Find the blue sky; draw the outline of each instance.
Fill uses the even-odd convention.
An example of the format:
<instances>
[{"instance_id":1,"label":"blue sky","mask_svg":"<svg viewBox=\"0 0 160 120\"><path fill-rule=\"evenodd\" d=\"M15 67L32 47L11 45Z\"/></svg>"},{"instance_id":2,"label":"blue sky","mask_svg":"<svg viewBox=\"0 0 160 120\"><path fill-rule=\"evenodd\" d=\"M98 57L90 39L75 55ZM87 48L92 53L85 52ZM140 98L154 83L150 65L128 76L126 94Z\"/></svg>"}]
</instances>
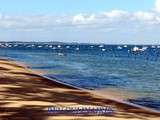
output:
<instances>
[{"instance_id":1,"label":"blue sky","mask_svg":"<svg viewBox=\"0 0 160 120\"><path fill-rule=\"evenodd\" d=\"M90 13L94 12L109 11L113 9L117 9L130 11L145 10L143 11L149 10L154 6L155 0L1 0L0 3L0 10L5 13L12 14L73 14L81 12Z\"/></svg>"},{"instance_id":2,"label":"blue sky","mask_svg":"<svg viewBox=\"0 0 160 120\"><path fill-rule=\"evenodd\" d=\"M94 43L121 44L160 44L160 0L24 0L0 0L0 41L10 41L14 40L19 41L52 41L75 42L89 42Z\"/></svg>"}]
</instances>

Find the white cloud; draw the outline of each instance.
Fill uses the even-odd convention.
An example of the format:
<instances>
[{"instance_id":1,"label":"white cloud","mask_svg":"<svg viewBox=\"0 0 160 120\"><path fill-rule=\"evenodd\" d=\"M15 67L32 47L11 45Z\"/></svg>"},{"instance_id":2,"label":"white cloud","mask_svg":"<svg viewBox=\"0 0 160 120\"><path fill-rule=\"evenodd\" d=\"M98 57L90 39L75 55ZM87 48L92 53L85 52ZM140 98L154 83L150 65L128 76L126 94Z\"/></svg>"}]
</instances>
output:
<instances>
[{"instance_id":1,"label":"white cloud","mask_svg":"<svg viewBox=\"0 0 160 120\"><path fill-rule=\"evenodd\" d=\"M49 16L45 15L37 16L16 16L0 15L2 16L0 19L0 29L8 29L25 30L25 29L30 31L33 29L34 31L39 29L42 30L50 30L60 28L65 28L67 27L68 29L73 28L79 26L86 26L82 28L94 30L90 28L95 28L95 30L99 29L105 29L107 28L112 29L114 30L118 28L121 29L121 27L124 28L129 29L128 26L133 26L131 27L137 26L141 26L139 25L145 24L145 27L152 25L150 24L151 22L154 27L154 24L160 26L160 14L157 13L152 11L153 12L145 12L141 11L132 13L126 11L116 10L112 10L114 11L103 12L95 14L79 14L72 16Z\"/></svg>"},{"instance_id":2,"label":"white cloud","mask_svg":"<svg viewBox=\"0 0 160 120\"><path fill-rule=\"evenodd\" d=\"M160 12L160 0L156 0L155 5L155 10L158 12Z\"/></svg>"},{"instance_id":3,"label":"white cloud","mask_svg":"<svg viewBox=\"0 0 160 120\"><path fill-rule=\"evenodd\" d=\"M39 35L39 32L45 32L47 37L48 36L58 36L55 38L60 38L60 36L64 36L63 40L68 38L67 37L70 37L70 39L74 39L81 38L81 36L87 36L87 39L97 38L98 39L107 39L108 37L111 39L118 39L122 37L122 39L131 39L137 36L141 33L140 37L148 35L155 36L159 36L160 30L160 15L158 12L152 11L145 12L143 11L131 12L119 10L113 10L111 11L104 12L93 14L79 14L71 16L70 15L60 16L45 15L25 16L16 16L4 15L0 15L0 31L13 31L18 33L19 32L26 32L31 33L33 37L35 32ZM148 39L150 37L144 37L144 39ZM159 38L157 37L153 37L157 39ZM66 37L65 36L66 33Z\"/></svg>"},{"instance_id":4,"label":"white cloud","mask_svg":"<svg viewBox=\"0 0 160 120\"><path fill-rule=\"evenodd\" d=\"M95 15L91 15L87 16L80 14L73 16L73 21L72 19L73 24L86 24L91 22L95 20Z\"/></svg>"},{"instance_id":5,"label":"white cloud","mask_svg":"<svg viewBox=\"0 0 160 120\"><path fill-rule=\"evenodd\" d=\"M150 21L154 20L155 16L155 14L150 12L144 12L141 11L137 12L134 14L136 18L140 20L144 20L145 22L145 20Z\"/></svg>"},{"instance_id":6,"label":"white cloud","mask_svg":"<svg viewBox=\"0 0 160 120\"><path fill-rule=\"evenodd\" d=\"M75 15L73 18L73 23L81 23L85 22L85 19L83 15L81 14L77 14L79 15Z\"/></svg>"},{"instance_id":7,"label":"white cloud","mask_svg":"<svg viewBox=\"0 0 160 120\"><path fill-rule=\"evenodd\" d=\"M128 12L120 10L113 10L109 12L104 12L104 16L105 15L110 18L121 17L128 14Z\"/></svg>"}]
</instances>

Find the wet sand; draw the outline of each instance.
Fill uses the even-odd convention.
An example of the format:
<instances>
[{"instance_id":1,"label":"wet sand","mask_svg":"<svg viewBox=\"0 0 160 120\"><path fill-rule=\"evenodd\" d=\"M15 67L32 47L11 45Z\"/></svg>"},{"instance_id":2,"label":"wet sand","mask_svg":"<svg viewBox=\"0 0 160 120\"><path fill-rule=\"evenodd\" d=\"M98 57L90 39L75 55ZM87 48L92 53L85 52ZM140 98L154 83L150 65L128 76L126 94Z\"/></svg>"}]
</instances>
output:
<instances>
[{"instance_id":1,"label":"wet sand","mask_svg":"<svg viewBox=\"0 0 160 120\"><path fill-rule=\"evenodd\" d=\"M52 81L39 75L39 74L33 71L28 69L22 65L13 61L9 60L1 59L0 62L0 120L123 120L127 119L134 120L160 120L160 113L156 111L152 111L151 109L141 108L138 106L131 105L124 102L111 98L112 94L104 97L91 91L87 91L79 89L59 83L55 81ZM63 107L87 107L110 106L114 111L113 115L107 116L100 116L96 115L92 116L82 115L76 116L63 114L59 114L53 115L48 113L46 109L50 106Z\"/></svg>"},{"instance_id":2,"label":"wet sand","mask_svg":"<svg viewBox=\"0 0 160 120\"><path fill-rule=\"evenodd\" d=\"M100 89L93 90L90 92L95 92L93 93L103 96L107 98L117 99L123 101L127 101L129 99L136 99L140 97L141 97L139 93L137 93L133 92L118 88L104 88Z\"/></svg>"}]
</instances>

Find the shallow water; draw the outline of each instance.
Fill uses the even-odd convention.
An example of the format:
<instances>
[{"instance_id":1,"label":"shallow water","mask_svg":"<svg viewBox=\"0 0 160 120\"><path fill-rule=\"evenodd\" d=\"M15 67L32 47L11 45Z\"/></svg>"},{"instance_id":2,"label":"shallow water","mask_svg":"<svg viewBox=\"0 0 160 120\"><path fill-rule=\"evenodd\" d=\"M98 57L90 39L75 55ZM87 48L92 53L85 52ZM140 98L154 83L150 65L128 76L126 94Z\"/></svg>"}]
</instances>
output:
<instances>
[{"instance_id":1,"label":"shallow water","mask_svg":"<svg viewBox=\"0 0 160 120\"><path fill-rule=\"evenodd\" d=\"M59 44L43 43L12 43L8 44L0 43L0 57L7 57L19 61L27 63L32 69L41 70L45 71L47 77L56 77L60 81L79 87L87 89L95 90L104 89L121 89L123 93L123 91L128 91L123 94L131 94L132 95L126 95L129 100L134 103L143 105L151 107L160 110L160 60L159 56L160 54L160 50L159 46L136 46L140 48L148 47L145 50L138 53L132 53L131 49L135 47L134 45L127 46L121 45L94 45L64 44L60 46ZM136 97L134 97L136 92Z\"/></svg>"}]
</instances>

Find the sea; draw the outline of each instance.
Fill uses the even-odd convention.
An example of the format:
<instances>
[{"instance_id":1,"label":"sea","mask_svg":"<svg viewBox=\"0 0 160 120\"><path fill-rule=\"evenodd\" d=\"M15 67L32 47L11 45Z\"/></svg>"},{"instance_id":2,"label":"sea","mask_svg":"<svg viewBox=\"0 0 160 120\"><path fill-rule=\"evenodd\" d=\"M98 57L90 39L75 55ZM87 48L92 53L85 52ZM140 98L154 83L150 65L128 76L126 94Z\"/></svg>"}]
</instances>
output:
<instances>
[{"instance_id":1,"label":"sea","mask_svg":"<svg viewBox=\"0 0 160 120\"><path fill-rule=\"evenodd\" d=\"M74 86L85 89L92 90L111 90L118 94L120 93L129 97L125 99L125 101L152 108L160 111L160 45L117 45L95 44L85 44L71 43L35 42L0 42L0 57L6 58L25 63L27 64L30 69L44 71L44 76L51 78L55 78L59 81ZM105 92L102 93L105 94Z\"/></svg>"}]
</instances>

